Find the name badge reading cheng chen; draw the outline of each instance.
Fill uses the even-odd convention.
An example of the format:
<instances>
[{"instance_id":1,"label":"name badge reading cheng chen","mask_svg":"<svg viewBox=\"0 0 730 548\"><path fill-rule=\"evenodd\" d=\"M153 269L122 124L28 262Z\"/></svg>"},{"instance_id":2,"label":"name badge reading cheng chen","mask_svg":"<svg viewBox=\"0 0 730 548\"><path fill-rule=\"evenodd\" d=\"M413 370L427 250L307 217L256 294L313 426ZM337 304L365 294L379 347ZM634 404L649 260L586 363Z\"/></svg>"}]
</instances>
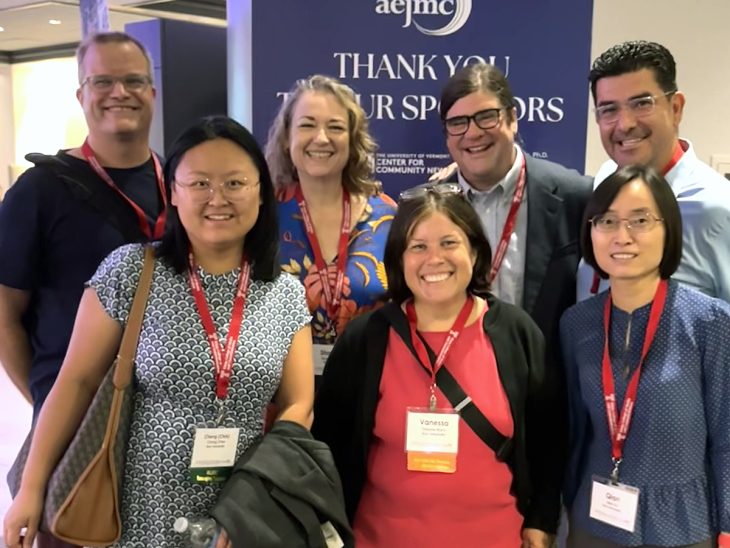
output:
<instances>
[{"instance_id":1,"label":"name badge reading cheng chen","mask_svg":"<svg viewBox=\"0 0 730 548\"><path fill-rule=\"evenodd\" d=\"M589 516L594 519L607 524L633 533L635 528L640 490L635 487L619 483L615 483L607 479L594 476L592 484L590 511Z\"/></svg>"},{"instance_id":2,"label":"name badge reading cheng chen","mask_svg":"<svg viewBox=\"0 0 730 548\"><path fill-rule=\"evenodd\" d=\"M458 449L459 416L457 412L452 409L441 409L431 410L424 408L408 408L406 415L406 440L407 466L408 471L454 473L456 469L456 460Z\"/></svg>"},{"instance_id":3,"label":"name badge reading cheng chen","mask_svg":"<svg viewBox=\"0 0 730 548\"><path fill-rule=\"evenodd\" d=\"M197 483L216 483L225 481L230 475L235 462L239 433L239 428L198 428L196 430L189 472L191 480Z\"/></svg>"}]
</instances>

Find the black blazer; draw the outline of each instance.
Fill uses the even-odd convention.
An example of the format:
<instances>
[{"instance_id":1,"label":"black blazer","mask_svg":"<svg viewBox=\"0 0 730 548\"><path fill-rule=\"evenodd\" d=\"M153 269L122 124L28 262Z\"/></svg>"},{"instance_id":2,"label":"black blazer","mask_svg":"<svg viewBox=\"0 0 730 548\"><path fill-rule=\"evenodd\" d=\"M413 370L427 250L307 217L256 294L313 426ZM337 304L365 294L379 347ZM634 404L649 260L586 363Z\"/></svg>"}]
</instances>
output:
<instances>
[{"instance_id":1,"label":"black blazer","mask_svg":"<svg viewBox=\"0 0 730 548\"><path fill-rule=\"evenodd\" d=\"M518 509L525 517L524 526L552 533L556 531L559 513L566 423L562 417L562 406L556 404L560 389L550 370L544 366L544 347L543 336L526 313L517 307L504 303L488 295L489 310L485 313L483 326L493 345L500 377L508 398L515 426L513 450L507 461L513 473L512 493L516 494ZM350 519L354 518L363 488L390 326L383 309L362 315L351 321L337 341L325 367L321 386L315 399L313 435L329 445L342 480L347 512ZM384 306L399 308L393 302Z\"/></svg>"},{"instance_id":2,"label":"black blazer","mask_svg":"<svg viewBox=\"0 0 730 548\"><path fill-rule=\"evenodd\" d=\"M559 321L564 311L576 302L576 275L581 256L579 239L583 213L592 191L592 179L555 163L535 158L524 152L526 160L526 183L528 211L523 301L522 305L541 330L546 339L546 361L549 366L562 366L562 356L560 348Z\"/></svg>"},{"instance_id":3,"label":"black blazer","mask_svg":"<svg viewBox=\"0 0 730 548\"><path fill-rule=\"evenodd\" d=\"M528 152L523 151L526 163L526 186L528 211L522 309L527 311L545 336L546 348L546 360L549 366L562 367L562 354L560 350L559 321L564 311L576 302L576 275L581 256L579 239L583 213L593 189L591 178L552 162L532 157ZM456 170L449 178L449 182L459 182Z\"/></svg>"}]
</instances>

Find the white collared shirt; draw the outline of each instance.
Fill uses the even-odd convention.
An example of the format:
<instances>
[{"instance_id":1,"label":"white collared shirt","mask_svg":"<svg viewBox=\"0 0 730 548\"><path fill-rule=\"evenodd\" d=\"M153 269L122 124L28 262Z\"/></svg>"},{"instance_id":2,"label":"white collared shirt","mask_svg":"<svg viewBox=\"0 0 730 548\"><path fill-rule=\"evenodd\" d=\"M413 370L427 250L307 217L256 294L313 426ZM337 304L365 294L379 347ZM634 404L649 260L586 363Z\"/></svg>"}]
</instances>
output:
<instances>
[{"instance_id":1,"label":"white collared shirt","mask_svg":"<svg viewBox=\"0 0 730 548\"><path fill-rule=\"evenodd\" d=\"M505 177L490 189L485 191L473 189L459 171L457 180L464 190L468 199L480 218L492 251L493 256L499 244L509 212L523 161L523 153L519 147L515 145L515 161ZM501 266L491 285L491 290L499 299L522 307L524 288L524 278L526 254L527 220L527 192L525 191L522 202L517 214L514 230L509 240L508 246Z\"/></svg>"}]
</instances>

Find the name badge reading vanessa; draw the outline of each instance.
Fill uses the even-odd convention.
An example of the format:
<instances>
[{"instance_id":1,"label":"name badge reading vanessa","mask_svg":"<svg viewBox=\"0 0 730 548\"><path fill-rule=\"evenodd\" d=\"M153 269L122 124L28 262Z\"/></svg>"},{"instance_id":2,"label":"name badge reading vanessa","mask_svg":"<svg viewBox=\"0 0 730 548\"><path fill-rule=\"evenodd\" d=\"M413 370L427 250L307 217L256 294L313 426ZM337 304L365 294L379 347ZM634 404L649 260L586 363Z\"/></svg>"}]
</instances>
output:
<instances>
[{"instance_id":1,"label":"name badge reading vanessa","mask_svg":"<svg viewBox=\"0 0 730 548\"><path fill-rule=\"evenodd\" d=\"M406 437L407 469L411 471L451 473L456 472L456 459L458 451L459 417L458 413L452 409L406 408Z\"/></svg>"}]
</instances>

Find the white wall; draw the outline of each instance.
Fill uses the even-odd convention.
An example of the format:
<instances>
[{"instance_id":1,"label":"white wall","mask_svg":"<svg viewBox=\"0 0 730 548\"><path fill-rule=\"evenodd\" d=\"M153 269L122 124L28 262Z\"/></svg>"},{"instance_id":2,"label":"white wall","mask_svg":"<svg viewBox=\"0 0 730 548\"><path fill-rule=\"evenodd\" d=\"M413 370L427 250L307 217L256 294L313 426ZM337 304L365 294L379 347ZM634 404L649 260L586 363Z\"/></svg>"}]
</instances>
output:
<instances>
[{"instance_id":1,"label":"white wall","mask_svg":"<svg viewBox=\"0 0 730 548\"><path fill-rule=\"evenodd\" d=\"M690 3L683 0L594 0L593 36L591 61L614 44L630 39L643 39L659 42L671 51L677 63L677 78L679 89L686 94L687 100L680 132L682 136L692 141L701 160L709 163L712 154L730 154L730 30L730 0L694 0ZM587 139L586 173L593 174L606 158L591 111L588 122Z\"/></svg>"},{"instance_id":2,"label":"white wall","mask_svg":"<svg viewBox=\"0 0 730 548\"><path fill-rule=\"evenodd\" d=\"M0 199L10 183L9 167L14 157L15 140L15 136L13 116L13 106L11 72L11 66L6 64L0 64Z\"/></svg>"},{"instance_id":3,"label":"white wall","mask_svg":"<svg viewBox=\"0 0 730 548\"><path fill-rule=\"evenodd\" d=\"M81 108L75 96L78 85L76 60L72 57L12 64L13 105L15 132L15 152L13 160L16 166L29 166L23 157L30 152L54 153L60 148L69 148L80 145L86 134L86 125Z\"/></svg>"}]
</instances>

